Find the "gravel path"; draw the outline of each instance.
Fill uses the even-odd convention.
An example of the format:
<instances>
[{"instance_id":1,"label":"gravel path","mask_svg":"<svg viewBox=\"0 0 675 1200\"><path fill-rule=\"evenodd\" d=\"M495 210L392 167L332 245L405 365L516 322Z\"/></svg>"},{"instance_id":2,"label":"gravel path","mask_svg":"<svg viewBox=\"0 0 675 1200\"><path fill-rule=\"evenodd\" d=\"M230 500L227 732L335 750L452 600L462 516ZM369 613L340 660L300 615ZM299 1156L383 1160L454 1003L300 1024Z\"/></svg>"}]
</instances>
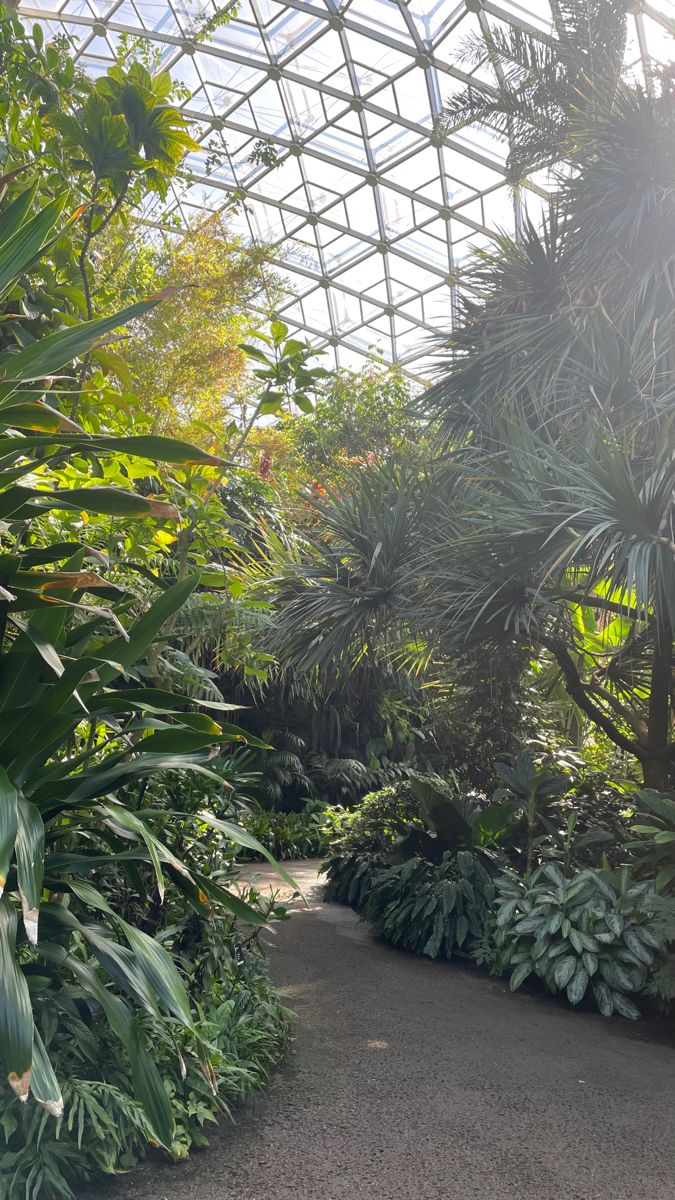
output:
<instances>
[{"instance_id":1,"label":"gravel path","mask_svg":"<svg viewBox=\"0 0 675 1200\"><path fill-rule=\"evenodd\" d=\"M314 863L290 864L310 903L277 932L271 970L288 1005L294 1009L296 1040L288 1062L267 1092L234 1126L224 1125L205 1150L178 1167L149 1164L106 1193L106 1200L509 1200L675 1200L674 1144L675 1050L661 1024L635 1023L574 1012L545 997L509 993L502 983L466 968L410 956L375 943L352 911L322 903Z\"/></svg>"}]
</instances>

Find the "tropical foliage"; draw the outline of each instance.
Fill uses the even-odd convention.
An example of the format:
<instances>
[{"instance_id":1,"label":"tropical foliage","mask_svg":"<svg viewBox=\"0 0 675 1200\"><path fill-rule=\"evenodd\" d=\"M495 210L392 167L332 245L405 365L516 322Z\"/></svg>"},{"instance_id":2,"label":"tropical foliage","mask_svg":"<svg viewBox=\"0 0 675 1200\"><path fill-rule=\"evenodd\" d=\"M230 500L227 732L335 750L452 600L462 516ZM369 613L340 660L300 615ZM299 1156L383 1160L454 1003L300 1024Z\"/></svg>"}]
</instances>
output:
<instances>
[{"instance_id":1,"label":"tropical foliage","mask_svg":"<svg viewBox=\"0 0 675 1200\"><path fill-rule=\"evenodd\" d=\"M675 610L675 479L672 447L675 146L672 80L654 74L646 91L622 76L626 4L570 0L555 6L551 37L480 19L466 59L493 72L496 86L451 98L432 140L476 121L509 140L512 185L536 168L554 192L541 222L527 221L522 192L519 229L476 251L458 284L453 330L438 340L438 379L425 392L376 361L359 374L337 371L274 313L284 292L268 246L246 246L235 234L232 210L176 228L154 219L194 147L177 85L145 44L121 38L117 65L91 80L75 67L67 45L0 13L0 1055L3 1102L0 1192L11 1200L56 1200L99 1174L130 1169L151 1144L177 1160L205 1142L209 1125L266 1078L288 1041L288 1017L268 981L258 933L288 912L255 878L254 862L326 855L327 898L354 906L385 942L425 956L470 962L508 980L630 1018L675 996L673 657Z\"/></svg>"},{"instance_id":2,"label":"tropical foliage","mask_svg":"<svg viewBox=\"0 0 675 1200\"><path fill-rule=\"evenodd\" d=\"M594 869L580 871L569 881L556 864L545 864L526 880L505 873L498 882L497 933L496 942L501 963L512 970L510 984L514 991L534 972L551 991L565 991L570 1004L579 1004L589 987L602 1014L609 1017L614 1012L629 1018L639 1017L639 1010L629 996L643 990L650 969L674 931L672 923L675 910L671 910L669 927L654 919L659 905L650 883L635 883L626 868L615 877Z\"/></svg>"},{"instance_id":3,"label":"tropical foliage","mask_svg":"<svg viewBox=\"0 0 675 1200\"><path fill-rule=\"evenodd\" d=\"M499 787L491 800L461 793L452 782L441 789L438 780L415 778L400 792L391 789L366 797L356 814L335 831L326 865L328 876L327 899L351 905L371 921L374 934L395 945L433 958L463 956L495 974L509 974L512 991L529 978L541 981L550 992L562 992L574 1006L588 994L604 1015L641 1016L634 997L642 992L667 1002L673 995L668 948L675 934L675 904L659 893L654 878L640 878L645 869L626 829L619 851L625 865L612 871L602 850L609 837L599 826L574 839L574 820L561 821L563 778L543 765L537 766L522 755L513 767L501 764L498 771L509 786L509 797ZM549 834L533 838L533 812ZM595 851L596 863L585 865L588 851Z\"/></svg>"},{"instance_id":4,"label":"tropical foliage","mask_svg":"<svg viewBox=\"0 0 675 1200\"><path fill-rule=\"evenodd\" d=\"M134 429L113 383L128 371L117 349L167 296L166 291L116 307L115 289L103 290L95 251L145 195L164 191L192 140L170 98L171 82L131 61L94 83L79 77L61 45L44 46L38 29L31 39L12 18L1 17L2 69L18 86L2 90L9 167L0 184L0 298L3 314L0 360L2 553L0 557L0 877L0 953L2 960L0 1051L5 1093L0 1177L3 1195L41 1198L71 1195L70 1182L131 1166L151 1141L178 1157L201 1139L200 1127L265 1076L286 1042L286 1017L266 982L255 947L256 931L284 910L237 882L236 849L269 854L246 830L227 819L238 810L226 794L235 787L217 767L229 745L264 745L229 720L236 706L218 693L196 699L163 669L172 624L193 593L226 578L207 564L198 524L209 511L200 501L181 560L170 561L183 516L174 502L212 486L227 465L220 457L187 442ZM208 782L208 792L175 794L166 781L185 772ZM21 96L43 100L21 115Z\"/></svg>"},{"instance_id":5,"label":"tropical foliage","mask_svg":"<svg viewBox=\"0 0 675 1200\"><path fill-rule=\"evenodd\" d=\"M672 432L672 284L675 219L672 91L665 77L651 95L627 85L585 119L585 135L575 167L564 176L543 227L527 226L521 238L499 237L493 250L479 252L465 276L461 316L449 340L439 380L421 399L446 451L423 472L369 470L339 494L315 500L316 527L282 572L279 613L270 644L288 663L306 672L331 662L397 654L410 664L444 664L470 652L485 652L497 661L522 649L518 678L535 656L552 690L562 690L586 729L593 728L638 765L647 785L666 788L673 759L671 685L675 576Z\"/></svg>"},{"instance_id":6,"label":"tropical foliage","mask_svg":"<svg viewBox=\"0 0 675 1200\"><path fill-rule=\"evenodd\" d=\"M471 87L457 92L443 108L437 127L437 137L443 137L469 123L480 123L506 139L509 146L509 173L511 182L519 185L527 171L575 158L585 124L611 103L620 83L626 48L627 14L631 7L627 0L564 0L551 6L552 31L532 31L519 26L482 24L480 33L466 40L461 59L472 66L487 64L494 82L491 91Z\"/></svg>"}]
</instances>

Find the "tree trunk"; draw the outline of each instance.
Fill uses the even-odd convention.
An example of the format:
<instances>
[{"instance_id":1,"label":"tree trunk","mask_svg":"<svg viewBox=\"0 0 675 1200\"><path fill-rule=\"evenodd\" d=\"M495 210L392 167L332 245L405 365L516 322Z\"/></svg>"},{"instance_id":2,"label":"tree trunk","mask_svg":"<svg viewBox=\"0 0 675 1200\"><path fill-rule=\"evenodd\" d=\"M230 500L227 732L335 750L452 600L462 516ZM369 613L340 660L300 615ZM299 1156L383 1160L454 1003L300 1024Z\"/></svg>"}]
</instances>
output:
<instances>
[{"instance_id":1,"label":"tree trunk","mask_svg":"<svg viewBox=\"0 0 675 1200\"><path fill-rule=\"evenodd\" d=\"M668 761L667 752L671 723L670 700L672 681L672 654L673 632L670 621L666 615L661 615L657 622L651 673L647 739L646 748L654 753L642 760L643 776L646 785L657 790L665 790L668 786Z\"/></svg>"},{"instance_id":2,"label":"tree trunk","mask_svg":"<svg viewBox=\"0 0 675 1200\"><path fill-rule=\"evenodd\" d=\"M641 761L643 775L643 779L645 786L657 791L663 791L668 789L668 761L664 758L648 758Z\"/></svg>"}]
</instances>

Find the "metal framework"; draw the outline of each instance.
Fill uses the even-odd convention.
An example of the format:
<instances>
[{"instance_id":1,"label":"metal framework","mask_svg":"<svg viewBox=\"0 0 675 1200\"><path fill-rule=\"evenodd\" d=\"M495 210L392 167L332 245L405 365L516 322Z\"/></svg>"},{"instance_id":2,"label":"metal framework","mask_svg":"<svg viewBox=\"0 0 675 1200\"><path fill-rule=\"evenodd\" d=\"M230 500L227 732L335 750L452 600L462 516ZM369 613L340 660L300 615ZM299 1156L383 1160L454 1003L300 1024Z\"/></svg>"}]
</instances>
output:
<instances>
[{"instance_id":1,"label":"metal framework","mask_svg":"<svg viewBox=\"0 0 675 1200\"><path fill-rule=\"evenodd\" d=\"M489 239L496 228L512 229L520 216L505 180L506 147L484 129L470 127L437 146L431 133L442 102L469 82L488 89L496 81L487 62L468 72L459 52L467 36L500 21L543 30L550 26L549 0L544 0L367 0L240 0L235 19L203 32L219 7L217 0L42 0L18 6L22 17L41 21L52 34L66 33L81 64L91 75L103 72L115 60L122 35L147 37L157 48L159 62L185 90L184 108L202 149L187 160L188 180L174 186L165 204L151 204L144 217L158 227L239 202L230 220L248 238L275 245L274 260L290 289L279 313L288 323L307 332L318 345L333 347L338 365L356 366L373 353L423 377L432 336L451 322L454 278L470 248ZM675 0L637 3L631 21L629 64L648 73L649 61L675 58ZM547 194L533 180L519 203L534 217Z\"/></svg>"}]
</instances>

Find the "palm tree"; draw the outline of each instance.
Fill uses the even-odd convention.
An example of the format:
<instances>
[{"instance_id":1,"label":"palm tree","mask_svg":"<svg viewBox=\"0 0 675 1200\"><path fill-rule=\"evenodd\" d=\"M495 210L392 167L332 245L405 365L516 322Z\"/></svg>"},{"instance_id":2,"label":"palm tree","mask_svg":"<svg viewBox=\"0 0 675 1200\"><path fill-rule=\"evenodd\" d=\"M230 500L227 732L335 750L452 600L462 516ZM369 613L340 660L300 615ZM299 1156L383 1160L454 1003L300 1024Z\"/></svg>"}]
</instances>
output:
<instances>
[{"instance_id":1,"label":"palm tree","mask_svg":"<svg viewBox=\"0 0 675 1200\"><path fill-rule=\"evenodd\" d=\"M464 494L453 492L452 516L457 535L449 540L443 504L439 505L418 564L418 577L422 577L417 619L438 632L445 655L463 653L470 646L492 646L497 655L515 643L530 647L534 653L547 652L557 663L566 691L581 713L623 751L639 762L647 785L665 789L675 758L671 712L673 629L675 625L675 459L672 442L650 458L632 455L610 438L589 440L583 431L564 448L535 434L525 424L511 429L510 444L492 455L478 450L459 459Z\"/></svg>"},{"instance_id":2,"label":"palm tree","mask_svg":"<svg viewBox=\"0 0 675 1200\"><path fill-rule=\"evenodd\" d=\"M481 34L466 39L461 59L475 67L486 60L492 65L495 81L493 87L473 86L451 98L441 111L436 133L443 137L470 123L481 123L509 143L508 178L516 187L530 171L575 158L578 129L585 127L596 112L605 112L619 87L626 43L626 16L631 0L551 0L552 32L527 31L515 25L491 26L485 16L480 16Z\"/></svg>"},{"instance_id":3,"label":"palm tree","mask_svg":"<svg viewBox=\"0 0 675 1200\"><path fill-rule=\"evenodd\" d=\"M425 549L429 622L441 630L446 650L515 638L553 656L574 704L621 749L637 758L650 785L665 788L675 756L672 740L672 672L675 613L675 440L675 105L671 80L665 75L651 97L638 87L616 87L604 109L597 107L585 124L576 114L576 165L561 184L551 215L541 231L529 226L520 242L501 237L493 251L478 255L466 279L471 289L458 327L446 344L450 354L444 375L425 397L426 406L455 444L450 500L440 503L436 533ZM457 536L448 540L443 508L450 507Z\"/></svg>"},{"instance_id":4,"label":"palm tree","mask_svg":"<svg viewBox=\"0 0 675 1200\"><path fill-rule=\"evenodd\" d=\"M313 498L309 503L315 520L302 543L296 544L285 560L277 556L272 577L276 595L271 644L274 653L295 670L308 672L329 661L350 671L354 665L369 660L383 637L391 637L400 611L412 611L415 588L409 570L424 524L425 484L415 473L376 466L359 474L353 488Z\"/></svg>"},{"instance_id":5,"label":"palm tree","mask_svg":"<svg viewBox=\"0 0 675 1200\"><path fill-rule=\"evenodd\" d=\"M421 504L414 488L392 479L383 493L366 481L355 496L337 501L313 563L308 558L281 587L276 625L298 666L362 654L386 636L420 635L443 656L462 655L470 647L492 647L496 655L517 644L551 657L577 710L641 766L646 783L665 788L675 759L671 699L675 599L675 102L668 78L649 96L638 88L616 88L611 105L576 130L577 159L542 230L529 226L520 242L502 237L470 267L462 318L447 344L444 375L424 397L425 410L444 435L447 456L428 473Z\"/></svg>"},{"instance_id":6,"label":"palm tree","mask_svg":"<svg viewBox=\"0 0 675 1200\"><path fill-rule=\"evenodd\" d=\"M674 399L672 297L675 286L675 206L672 199L675 176L675 96L667 77L653 98L638 88L623 90L603 116L597 115L578 140L584 151L576 170L564 180L541 230L529 224L519 239L500 235L493 248L478 252L464 275L460 319L439 350L439 380L423 397L427 414L439 422L447 440L500 441L505 425L514 420L548 431L604 423L624 438L638 436L650 446L669 427Z\"/></svg>"}]
</instances>

